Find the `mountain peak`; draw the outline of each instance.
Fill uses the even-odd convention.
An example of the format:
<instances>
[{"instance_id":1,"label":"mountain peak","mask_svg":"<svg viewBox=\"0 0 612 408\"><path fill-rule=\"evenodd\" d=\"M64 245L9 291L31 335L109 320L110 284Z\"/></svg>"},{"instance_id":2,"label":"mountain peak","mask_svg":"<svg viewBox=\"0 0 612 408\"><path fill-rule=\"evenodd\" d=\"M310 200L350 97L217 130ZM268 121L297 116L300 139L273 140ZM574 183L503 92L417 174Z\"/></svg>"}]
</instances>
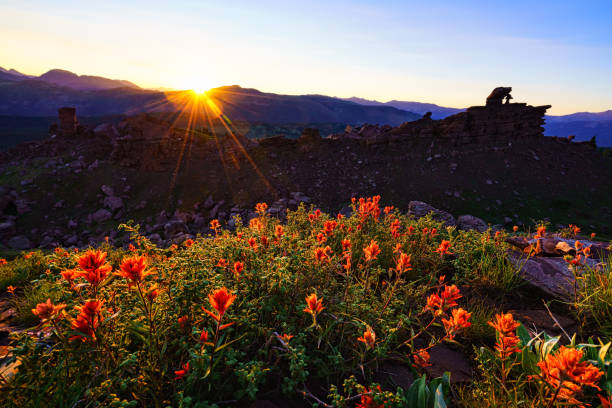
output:
<instances>
[{"instance_id":1,"label":"mountain peak","mask_svg":"<svg viewBox=\"0 0 612 408\"><path fill-rule=\"evenodd\" d=\"M138 86L129 81L123 80L118 80L110 79L98 76L78 75L70 71L59 69L52 69L39 77L37 79L58 85L80 90L97 90L119 88L127 87L130 88L139 88Z\"/></svg>"}]
</instances>

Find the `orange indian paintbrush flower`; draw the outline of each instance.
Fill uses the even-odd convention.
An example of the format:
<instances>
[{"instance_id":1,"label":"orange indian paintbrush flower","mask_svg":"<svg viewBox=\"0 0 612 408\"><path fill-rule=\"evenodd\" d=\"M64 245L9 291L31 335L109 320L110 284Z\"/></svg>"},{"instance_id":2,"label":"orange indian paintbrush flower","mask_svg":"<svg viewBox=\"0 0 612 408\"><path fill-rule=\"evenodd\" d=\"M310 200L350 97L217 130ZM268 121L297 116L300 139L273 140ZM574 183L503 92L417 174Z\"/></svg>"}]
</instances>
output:
<instances>
[{"instance_id":1,"label":"orange indian paintbrush flower","mask_svg":"<svg viewBox=\"0 0 612 408\"><path fill-rule=\"evenodd\" d=\"M46 323L46 322L63 318L64 314L63 310L65 309L66 305L64 304L54 305L49 298L45 303L41 303L37 304L36 308L32 309L32 313L37 316L41 319L41 323Z\"/></svg>"},{"instance_id":2,"label":"orange indian paintbrush flower","mask_svg":"<svg viewBox=\"0 0 612 408\"><path fill-rule=\"evenodd\" d=\"M181 380L189 371L189 362L185 363L187 364L182 365L182 368L179 370L174 371L176 378L175 376L175 380Z\"/></svg>"},{"instance_id":3,"label":"orange indian paintbrush flower","mask_svg":"<svg viewBox=\"0 0 612 408\"><path fill-rule=\"evenodd\" d=\"M143 256L135 255L131 257L127 257L123 259L120 265L120 271L115 274L122 277L123 277L129 281L129 285L138 284L142 282L144 278L155 273L146 269L148 264L146 258Z\"/></svg>"},{"instance_id":4,"label":"orange indian paintbrush flower","mask_svg":"<svg viewBox=\"0 0 612 408\"><path fill-rule=\"evenodd\" d=\"M256 212L262 215L265 213L268 208L268 207L267 203L263 202L259 203L257 203L255 207Z\"/></svg>"},{"instance_id":5,"label":"orange indian paintbrush flower","mask_svg":"<svg viewBox=\"0 0 612 408\"><path fill-rule=\"evenodd\" d=\"M456 285L452 284L454 285L449 286L445 286L441 294L441 297L443 301L443 308L451 308L457 306L456 300L462 297L459 290Z\"/></svg>"},{"instance_id":6,"label":"orange indian paintbrush flower","mask_svg":"<svg viewBox=\"0 0 612 408\"><path fill-rule=\"evenodd\" d=\"M242 262L236 261L234 264L234 271L233 269L234 275L237 279L238 277L239 279L240 275L244 268L244 264Z\"/></svg>"},{"instance_id":7,"label":"orange indian paintbrush flower","mask_svg":"<svg viewBox=\"0 0 612 408\"><path fill-rule=\"evenodd\" d=\"M377 255L381 252L380 251L379 247L376 241L372 240L371 240L370 244L366 247L363 248L366 262L368 262L377 259Z\"/></svg>"},{"instance_id":8,"label":"orange indian paintbrush flower","mask_svg":"<svg viewBox=\"0 0 612 408\"><path fill-rule=\"evenodd\" d=\"M411 255L406 254L404 253L400 253L399 257L396 264L396 270L400 276L403 272L413 269L411 267Z\"/></svg>"},{"instance_id":9,"label":"orange indian paintbrush flower","mask_svg":"<svg viewBox=\"0 0 612 408\"><path fill-rule=\"evenodd\" d=\"M520 325L520 323L514 320L512 314L509 313L505 314L496 314L496 318L495 322L491 321L487 323L496 330L498 335L498 339L496 343L496 349L499 353L500 358L503 360L510 356L511 354L520 352L521 350L516 347L520 341L516 334L516 330Z\"/></svg>"},{"instance_id":10,"label":"orange indian paintbrush flower","mask_svg":"<svg viewBox=\"0 0 612 408\"><path fill-rule=\"evenodd\" d=\"M367 328L364 332L362 337L358 337L357 340L364 343L366 345L367 349L370 349L374 347L376 339L376 337L375 333L371 328L367 327Z\"/></svg>"},{"instance_id":11,"label":"orange indian paintbrush flower","mask_svg":"<svg viewBox=\"0 0 612 408\"><path fill-rule=\"evenodd\" d=\"M601 390L597 384L599 380L605 373L588 362L581 362L584 351L561 346L557 352L548 354L545 360L537 363L541 371L540 378L550 386L549 392L553 394L553 398L558 398L579 406L585 406L575 398L583 391L583 387L587 386Z\"/></svg>"},{"instance_id":12,"label":"orange indian paintbrush flower","mask_svg":"<svg viewBox=\"0 0 612 408\"><path fill-rule=\"evenodd\" d=\"M210 228L216 231L219 227L220 229L220 224L218 220L216 219L214 219L210 221Z\"/></svg>"},{"instance_id":13,"label":"orange indian paintbrush flower","mask_svg":"<svg viewBox=\"0 0 612 408\"><path fill-rule=\"evenodd\" d=\"M447 337L452 340L456 335L460 331L471 326L471 323L468 321L472 314L461 308L457 309L453 309L451 313L451 317L448 319L442 319L442 322L445 328Z\"/></svg>"},{"instance_id":14,"label":"orange indian paintbrush flower","mask_svg":"<svg viewBox=\"0 0 612 408\"><path fill-rule=\"evenodd\" d=\"M215 321L220 322L224 314L234 301L237 295L232 295L227 288L223 287L216 290L211 294L207 295L211 306L217 311L217 315L203 307L202 306L202 310L212 317Z\"/></svg>"},{"instance_id":15,"label":"orange indian paintbrush flower","mask_svg":"<svg viewBox=\"0 0 612 408\"><path fill-rule=\"evenodd\" d=\"M312 293L312 294L306 297L306 301L307 307L302 311L312 314L314 317L324 309L326 308L322 306L322 304L323 298L319 299L317 297L316 293Z\"/></svg>"},{"instance_id":16,"label":"orange indian paintbrush flower","mask_svg":"<svg viewBox=\"0 0 612 408\"><path fill-rule=\"evenodd\" d=\"M94 340L96 339L95 330L101 321L100 314L103 302L98 300L89 300L82 306L75 307L80 312L76 319L72 320L72 329L82 333ZM88 341L84 336L76 335L70 339L79 339L82 341Z\"/></svg>"},{"instance_id":17,"label":"orange indian paintbrush flower","mask_svg":"<svg viewBox=\"0 0 612 408\"><path fill-rule=\"evenodd\" d=\"M279 240L284 234L284 229L282 225L276 225L275 230L275 235Z\"/></svg>"},{"instance_id":18,"label":"orange indian paintbrush flower","mask_svg":"<svg viewBox=\"0 0 612 408\"><path fill-rule=\"evenodd\" d=\"M99 250L89 250L77 258L77 262L82 270L78 272L78 276L84 278L92 285L97 286L103 281L113 268L109 264L105 263L106 259L107 253Z\"/></svg>"},{"instance_id":19,"label":"orange indian paintbrush flower","mask_svg":"<svg viewBox=\"0 0 612 408\"><path fill-rule=\"evenodd\" d=\"M442 241L439 246L436 250L436 252L440 253L440 256L442 256L446 254L451 254L453 253L449 251L451 245L450 241L446 240L442 240Z\"/></svg>"},{"instance_id":20,"label":"orange indian paintbrush flower","mask_svg":"<svg viewBox=\"0 0 612 408\"><path fill-rule=\"evenodd\" d=\"M322 262L329 261L330 256L333 252L330 246L326 246L325 248L319 247L315 248L314 253L315 258L317 262Z\"/></svg>"},{"instance_id":21,"label":"orange indian paintbrush flower","mask_svg":"<svg viewBox=\"0 0 612 408\"><path fill-rule=\"evenodd\" d=\"M418 349L413 355L414 366L415 366L419 368L424 368L428 367L432 365L429 361L430 361L430 354L424 349Z\"/></svg>"}]
</instances>

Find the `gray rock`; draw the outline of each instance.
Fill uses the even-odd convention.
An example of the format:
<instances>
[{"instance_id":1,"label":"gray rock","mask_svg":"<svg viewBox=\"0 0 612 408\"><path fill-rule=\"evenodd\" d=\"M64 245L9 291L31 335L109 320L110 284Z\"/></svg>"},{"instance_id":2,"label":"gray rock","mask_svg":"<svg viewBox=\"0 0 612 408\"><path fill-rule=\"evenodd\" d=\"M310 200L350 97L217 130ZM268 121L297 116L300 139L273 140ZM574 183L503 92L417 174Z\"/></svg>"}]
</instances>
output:
<instances>
[{"instance_id":1,"label":"gray rock","mask_svg":"<svg viewBox=\"0 0 612 408\"><path fill-rule=\"evenodd\" d=\"M113 211L123 208L124 205L122 199L118 197L114 196L108 196L106 197L105 197L103 202L105 207L109 208Z\"/></svg>"},{"instance_id":2,"label":"gray rock","mask_svg":"<svg viewBox=\"0 0 612 408\"><path fill-rule=\"evenodd\" d=\"M16 226L14 221L10 220L0 223L0 237L5 236L9 236L13 235L16 231Z\"/></svg>"},{"instance_id":3,"label":"gray rock","mask_svg":"<svg viewBox=\"0 0 612 408\"><path fill-rule=\"evenodd\" d=\"M108 210L104 209L99 209L99 210L92 214L91 217L92 221L96 222L97 223L101 223L108 220L112 217L112 215Z\"/></svg>"},{"instance_id":4,"label":"gray rock","mask_svg":"<svg viewBox=\"0 0 612 408\"><path fill-rule=\"evenodd\" d=\"M165 224L164 227L164 232L166 236L170 236L174 235L179 232L183 232L188 228L182 220L178 220L174 219Z\"/></svg>"},{"instance_id":5,"label":"gray rock","mask_svg":"<svg viewBox=\"0 0 612 408\"><path fill-rule=\"evenodd\" d=\"M475 230L479 232L485 232L488 228L487 223L483 220L477 217L470 215L462 215L457 218L457 227L462 230Z\"/></svg>"},{"instance_id":6,"label":"gray rock","mask_svg":"<svg viewBox=\"0 0 612 408\"><path fill-rule=\"evenodd\" d=\"M29 185L33 183L33 179L25 179L20 182L21 187L22 186L26 186Z\"/></svg>"},{"instance_id":7,"label":"gray rock","mask_svg":"<svg viewBox=\"0 0 612 408\"><path fill-rule=\"evenodd\" d=\"M568 266L568 263L561 257L531 257L526 259L525 254L513 251L509 251L507 257L510 262L514 264L518 271L526 281L547 293L563 300L569 300L573 295L575 280L574 275ZM598 268L598 261L588 258L587 261L591 268Z\"/></svg>"},{"instance_id":8,"label":"gray rock","mask_svg":"<svg viewBox=\"0 0 612 408\"><path fill-rule=\"evenodd\" d=\"M9 239L7 243L9 247L13 249L20 250L31 249L32 245L30 241L26 236L20 235L19 236L11 237L13 238Z\"/></svg>"},{"instance_id":9,"label":"gray rock","mask_svg":"<svg viewBox=\"0 0 612 408\"><path fill-rule=\"evenodd\" d=\"M102 185L101 188L102 191L105 195L110 196L114 196L114 191L111 187L104 185Z\"/></svg>"},{"instance_id":10,"label":"gray rock","mask_svg":"<svg viewBox=\"0 0 612 408\"><path fill-rule=\"evenodd\" d=\"M420 218L425 216L430 213L433 213L433 218L437 220L442 221L449 226L455 226L456 222L455 218L449 213L445 211L436 208L426 203L419 201L410 201L408 213L416 218Z\"/></svg>"},{"instance_id":11,"label":"gray rock","mask_svg":"<svg viewBox=\"0 0 612 408\"><path fill-rule=\"evenodd\" d=\"M204 209L211 209L214 205L214 201L211 195L210 194L202 205Z\"/></svg>"},{"instance_id":12,"label":"gray rock","mask_svg":"<svg viewBox=\"0 0 612 408\"><path fill-rule=\"evenodd\" d=\"M67 228L73 229L77 227L78 225L79 224L75 221L71 219L70 221L69 219L67 226L69 227Z\"/></svg>"},{"instance_id":13,"label":"gray rock","mask_svg":"<svg viewBox=\"0 0 612 408\"><path fill-rule=\"evenodd\" d=\"M514 220L510 217L507 216L503 218L505 219L503 220L504 224L511 224L513 221Z\"/></svg>"}]
</instances>

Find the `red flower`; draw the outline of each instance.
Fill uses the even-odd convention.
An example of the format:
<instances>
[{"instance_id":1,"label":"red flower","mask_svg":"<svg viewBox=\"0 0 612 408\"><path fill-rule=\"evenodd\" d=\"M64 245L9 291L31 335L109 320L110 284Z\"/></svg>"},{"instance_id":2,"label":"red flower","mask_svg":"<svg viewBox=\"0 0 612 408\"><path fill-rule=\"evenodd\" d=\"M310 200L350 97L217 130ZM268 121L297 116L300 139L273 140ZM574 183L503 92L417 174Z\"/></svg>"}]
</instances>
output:
<instances>
[{"instance_id":1,"label":"red flower","mask_svg":"<svg viewBox=\"0 0 612 408\"><path fill-rule=\"evenodd\" d=\"M396 270L398 274L399 275L400 275L404 272L412 269L411 266L411 256L407 254L403 253L400 253L398 260L397 258Z\"/></svg>"},{"instance_id":2,"label":"red flower","mask_svg":"<svg viewBox=\"0 0 612 408\"><path fill-rule=\"evenodd\" d=\"M337 225L337 222L335 221L326 221L324 224L324 233L327 235L331 235L335 229Z\"/></svg>"},{"instance_id":3,"label":"red flower","mask_svg":"<svg viewBox=\"0 0 612 408\"><path fill-rule=\"evenodd\" d=\"M215 320L218 322L220 322L224 314L234 301L237 295L232 295L224 286L220 289L216 290L211 294L207 295L211 306L217 311L217 315L210 311L202 307L203 311L205 312Z\"/></svg>"},{"instance_id":4,"label":"red flower","mask_svg":"<svg viewBox=\"0 0 612 408\"><path fill-rule=\"evenodd\" d=\"M177 380L181 380L189 371L189 362L185 363L187 364L182 365L182 368L179 370L174 371L175 375L176 375L175 379Z\"/></svg>"},{"instance_id":5,"label":"red flower","mask_svg":"<svg viewBox=\"0 0 612 408\"><path fill-rule=\"evenodd\" d=\"M429 361L430 361L430 354L424 349L420 349L415 353L413 355L414 366L422 369L428 367L432 365Z\"/></svg>"},{"instance_id":6,"label":"red flower","mask_svg":"<svg viewBox=\"0 0 612 408\"><path fill-rule=\"evenodd\" d=\"M65 269L67 270L61 272L62 276L62 278L66 279L68 282L68 283L72 284L72 282L77 276L79 272L73 269Z\"/></svg>"},{"instance_id":7,"label":"red flower","mask_svg":"<svg viewBox=\"0 0 612 408\"><path fill-rule=\"evenodd\" d=\"M82 270L78 272L78 276L84 278L92 285L96 286L104 280L112 268L109 264L105 263L107 253L99 250L89 250L77 258L77 262Z\"/></svg>"},{"instance_id":8,"label":"red flower","mask_svg":"<svg viewBox=\"0 0 612 408\"><path fill-rule=\"evenodd\" d=\"M456 300L462 297L459 290L456 285L447 286L445 285L441 295L445 308L449 308L457 306Z\"/></svg>"},{"instance_id":9,"label":"red flower","mask_svg":"<svg viewBox=\"0 0 612 408\"><path fill-rule=\"evenodd\" d=\"M431 311L434 315L438 315L442 314L443 300L436 294L431 294L427 299L427 304L425 308L425 310L427 310Z\"/></svg>"},{"instance_id":10,"label":"red flower","mask_svg":"<svg viewBox=\"0 0 612 408\"><path fill-rule=\"evenodd\" d=\"M560 387L557 397L568 402L579 406L585 406L575 398L581 393L584 386L588 386L600 390L597 384L599 380L605 373L600 370L589 362L581 362L584 351L561 346L557 352L548 354L545 360L537 363L541 371L540 378L550 385L549 392L553 393Z\"/></svg>"},{"instance_id":11,"label":"red flower","mask_svg":"<svg viewBox=\"0 0 612 408\"><path fill-rule=\"evenodd\" d=\"M8 264L7 263L6 259L2 258L0 258L0 266L4 265Z\"/></svg>"},{"instance_id":12,"label":"red flower","mask_svg":"<svg viewBox=\"0 0 612 408\"><path fill-rule=\"evenodd\" d=\"M234 271L233 271L236 278L239 278L241 273L242 272L244 268L244 264L241 262L238 261L234 263Z\"/></svg>"},{"instance_id":13,"label":"red flower","mask_svg":"<svg viewBox=\"0 0 612 408\"><path fill-rule=\"evenodd\" d=\"M11 285L9 285L8 287L7 285L6 291L12 295L13 295L16 289L17 288Z\"/></svg>"},{"instance_id":14,"label":"red flower","mask_svg":"<svg viewBox=\"0 0 612 408\"><path fill-rule=\"evenodd\" d=\"M456 335L460 331L471 326L471 323L468 321L472 314L461 308L451 310L451 319L442 319L442 322L445 328L448 338L452 340Z\"/></svg>"},{"instance_id":15,"label":"red flower","mask_svg":"<svg viewBox=\"0 0 612 408\"><path fill-rule=\"evenodd\" d=\"M451 245L450 241L446 240L443 240L440 244L436 251L437 252L442 256L446 254L453 254L453 253L449 251Z\"/></svg>"},{"instance_id":16,"label":"red flower","mask_svg":"<svg viewBox=\"0 0 612 408\"><path fill-rule=\"evenodd\" d=\"M520 350L516 347L520 341L516 335L516 330L520 325L509 312L508 314L496 314L496 318L495 323L491 321L487 323L496 330L498 334L498 340L496 344L496 349L499 353L501 359L503 360L511 355L511 354L520 352Z\"/></svg>"},{"instance_id":17,"label":"red flower","mask_svg":"<svg viewBox=\"0 0 612 408\"><path fill-rule=\"evenodd\" d=\"M305 309L302 311L309 313L314 316L315 316L321 312L321 311L326 308L322 306L322 303L323 299L318 299L316 293L312 293L312 294L306 297L306 301L307 305Z\"/></svg>"},{"instance_id":18,"label":"red flower","mask_svg":"<svg viewBox=\"0 0 612 408\"><path fill-rule=\"evenodd\" d=\"M370 328L368 327L364 332L362 337L357 338L358 341L362 342L366 345L367 349L369 349L373 348L375 344L376 338L375 332Z\"/></svg>"},{"instance_id":19,"label":"red flower","mask_svg":"<svg viewBox=\"0 0 612 408\"><path fill-rule=\"evenodd\" d=\"M96 339L95 330L101 321L100 315L103 302L98 300L89 300L82 306L76 307L80 312L76 319L72 321L72 329L81 332L94 340ZM84 336L76 335L70 339L80 339L82 342L87 340Z\"/></svg>"},{"instance_id":20,"label":"red flower","mask_svg":"<svg viewBox=\"0 0 612 408\"><path fill-rule=\"evenodd\" d=\"M375 240L371 240L370 244L366 247L363 248L365 254L365 258L366 262L371 261L377 259L377 255L381 252L378 245Z\"/></svg>"},{"instance_id":21,"label":"red flower","mask_svg":"<svg viewBox=\"0 0 612 408\"><path fill-rule=\"evenodd\" d=\"M224 258L220 258L216 266L224 268L228 266L228 262Z\"/></svg>"},{"instance_id":22,"label":"red flower","mask_svg":"<svg viewBox=\"0 0 612 408\"><path fill-rule=\"evenodd\" d=\"M45 322L63 318L64 314L63 309L67 306L64 304L54 305L49 298L45 303L41 303L37 304L36 308L32 309L32 313L37 316L41 319L41 323L47 323Z\"/></svg>"},{"instance_id":23,"label":"red flower","mask_svg":"<svg viewBox=\"0 0 612 408\"><path fill-rule=\"evenodd\" d=\"M208 331L206 330L202 330L199 341L200 343L204 343L208 341L208 336L209 338Z\"/></svg>"},{"instance_id":24,"label":"red flower","mask_svg":"<svg viewBox=\"0 0 612 408\"><path fill-rule=\"evenodd\" d=\"M352 245L350 240L348 239L343 239L342 242L342 247L343 251L345 251L351 248Z\"/></svg>"},{"instance_id":25,"label":"red flower","mask_svg":"<svg viewBox=\"0 0 612 408\"><path fill-rule=\"evenodd\" d=\"M315 248L314 253L315 258L317 262L324 262L329 261L330 255L331 255L333 251L332 251L331 247L327 246L325 248L319 247Z\"/></svg>"},{"instance_id":26,"label":"red flower","mask_svg":"<svg viewBox=\"0 0 612 408\"><path fill-rule=\"evenodd\" d=\"M259 203L257 203L255 207L256 212L262 215L265 213L268 208L268 207L267 203L263 202Z\"/></svg>"},{"instance_id":27,"label":"red flower","mask_svg":"<svg viewBox=\"0 0 612 408\"><path fill-rule=\"evenodd\" d=\"M373 397L372 398L373 391L366 388L362 394L359 403L354 408L385 408L385 403L380 404L376 403ZM376 390L380 393L381 389L379 385Z\"/></svg>"},{"instance_id":28,"label":"red flower","mask_svg":"<svg viewBox=\"0 0 612 408\"><path fill-rule=\"evenodd\" d=\"M535 236L533 237L536 238L536 239L545 237L546 233L546 226L541 226L537 228L537 232Z\"/></svg>"},{"instance_id":29,"label":"red flower","mask_svg":"<svg viewBox=\"0 0 612 408\"><path fill-rule=\"evenodd\" d=\"M146 295L150 302L151 302L159 295L159 291L157 285L158 284L153 284L147 291Z\"/></svg>"},{"instance_id":30,"label":"red flower","mask_svg":"<svg viewBox=\"0 0 612 408\"><path fill-rule=\"evenodd\" d=\"M192 239L188 239L183 242L183 243L185 246L185 247L189 248L194 244L194 240Z\"/></svg>"},{"instance_id":31,"label":"red flower","mask_svg":"<svg viewBox=\"0 0 612 408\"><path fill-rule=\"evenodd\" d=\"M280 225L276 225L275 230L275 235L279 240L284 234L284 230L283 226L279 224Z\"/></svg>"},{"instance_id":32,"label":"red flower","mask_svg":"<svg viewBox=\"0 0 612 408\"><path fill-rule=\"evenodd\" d=\"M154 274L154 272L146 270L147 265L147 261L144 256L134 255L135 256L124 258L120 265L120 272L116 273L116 275L123 277L128 280L130 285L134 284L138 284L142 282L145 277Z\"/></svg>"},{"instance_id":33,"label":"red flower","mask_svg":"<svg viewBox=\"0 0 612 408\"><path fill-rule=\"evenodd\" d=\"M184 331L186 330L189 319L190 318L186 315L185 315L178 318L178 322L180 326L182 331Z\"/></svg>"},{"instance_id":34,"label":"red flower","mask_svg":"<svg viewBox=\"0 0 612 408\"><path fill-rule=\"evenodd\" d=\"M256 250L258 246L257 243L256 239L253 237L252 237L248 239L248 243L250 247L254 250Z\"/></svg>"},{"instance_id":35,"label":"red flower","mask_svg":"<svg viewBox=\"0 0 612 408\"><path fill-rule=\"evenodd\" d=\"M218 220L216 219L214 219L210 221L210 228L213 229L216 233L216 230L220 228L220 224Z\"/></svg>"},{"instance_id":36,"label":"red flower","mask_svg":"<svg viewBox=\"0 0 612 408\"><path fill-rule=\"evenodd\" d=\"M317 242L320 244L325 243L327 240L327 238L324 233L319 233L317 236Z\"/></svg>"}]
</instances>

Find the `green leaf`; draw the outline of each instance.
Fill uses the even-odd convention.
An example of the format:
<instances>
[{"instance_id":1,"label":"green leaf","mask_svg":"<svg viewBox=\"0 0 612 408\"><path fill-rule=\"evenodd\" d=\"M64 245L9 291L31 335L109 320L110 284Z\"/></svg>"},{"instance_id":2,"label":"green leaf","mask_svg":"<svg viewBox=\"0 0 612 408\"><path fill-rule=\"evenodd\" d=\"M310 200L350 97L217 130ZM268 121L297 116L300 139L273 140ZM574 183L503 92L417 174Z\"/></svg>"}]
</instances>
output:
<instances>
[{"instance_id":1,"label":"green leaf","mask_svg":"<svg viewBox=\"0 0 612 408\"><path fill-rule=\"evenodd\" d=\"M607 354L609 349L612 344L612 342L608 342L607 344L603 345L599 351L598 355L599 359L602 364L605 363L606 357Z\"/></svg>"},{"instance_id":2,"label":"green leaf","mask_svg":"<svg viewBox=\"0 0 612 408\"><path fill-rule=\"evenodd\" d=\"M443 384L439 384L435 392L435 397L434 401L433 408L446 408L447 406L444 397Z\"/></svg>"},{"instance_id":3,"label":"green leaf","mask_svg":"<svg viewBox=\"0 0 612 408\"><path fill-rule=\"evenodd\" d=\"M521 323L517 329L517 335L523 345L523 346L527 346L531 339L531 338L528 331L522 323Z\"/></svg>"}]
</instances>

